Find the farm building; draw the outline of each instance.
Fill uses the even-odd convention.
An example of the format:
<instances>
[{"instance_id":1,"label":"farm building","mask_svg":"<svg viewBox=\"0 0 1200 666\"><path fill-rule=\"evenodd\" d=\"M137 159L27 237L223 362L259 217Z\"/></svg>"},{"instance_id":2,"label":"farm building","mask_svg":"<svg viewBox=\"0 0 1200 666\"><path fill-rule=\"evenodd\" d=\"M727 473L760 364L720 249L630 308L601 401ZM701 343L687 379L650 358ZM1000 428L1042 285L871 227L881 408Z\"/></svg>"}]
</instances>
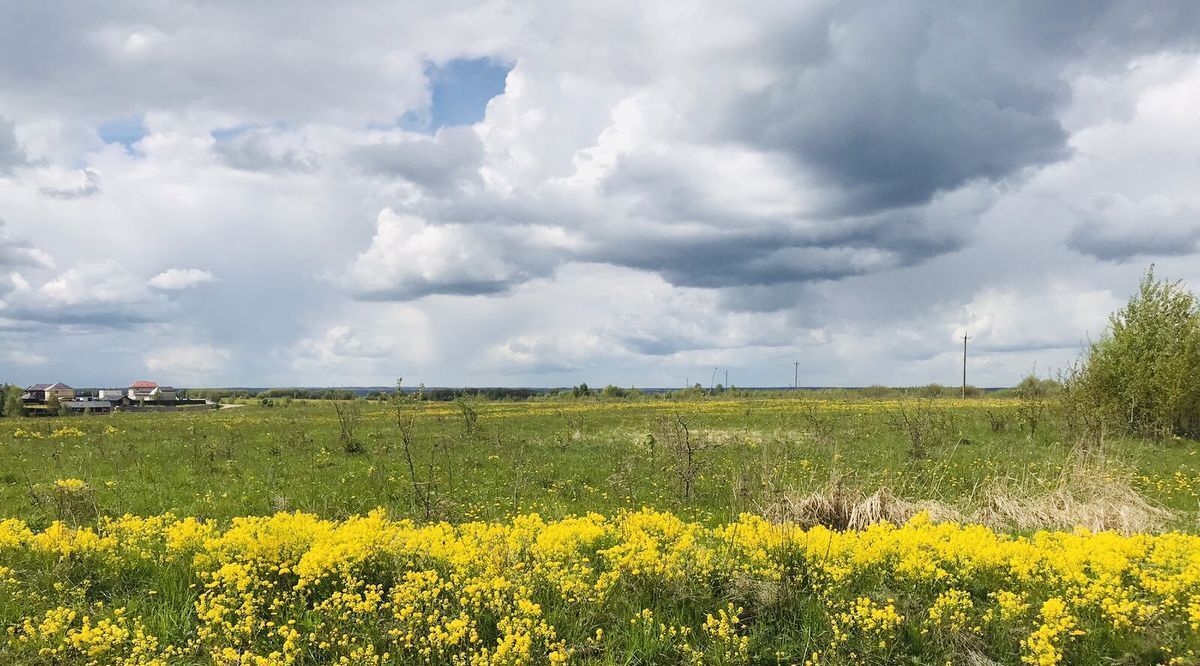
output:
<instances>
[{"instance_id":1,"label":"farm building","mask_svg":"<svg viewBox=\"0 0 1200 666\"><path fill-rule=\"evenodd\" d=\"M84 399L63 401L59 404L61 408L70 414L99 414L110 413L113 411L114 403L108 400L92 399Z\"/></svg>"}]
</instances>

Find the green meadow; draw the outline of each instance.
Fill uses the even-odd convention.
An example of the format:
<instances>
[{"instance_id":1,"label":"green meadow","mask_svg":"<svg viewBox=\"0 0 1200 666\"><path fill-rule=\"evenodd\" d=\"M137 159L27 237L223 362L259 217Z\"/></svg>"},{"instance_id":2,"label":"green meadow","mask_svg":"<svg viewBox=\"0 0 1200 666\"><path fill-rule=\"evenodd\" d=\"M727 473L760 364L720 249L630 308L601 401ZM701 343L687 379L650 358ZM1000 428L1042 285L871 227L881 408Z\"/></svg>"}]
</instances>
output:
<instances>
[{"instance_id":1,"label":"green meadow","mask_svg":"<svg viewBox=\"0 0 1200 666\"><path fill-rule=\"evenodd\" d=\"M912 502L935 501L966 512L980 509L998 489L1032 498L1083 481L1131 488L1149 502L1173 513L1164 524L1190 530L1196 523L1200 474L1193 441L1108 438L1081 451L1050 401L1030 408L1014 398L869 399L802 393L792 397L606 400L409 402L400 415L411 422L407 451L393 404L355 400L346 425L330 401L277 401L270 408L257 403L211 411L0 420L0 514L43 526L63 516L51 492L56 480L79 479L93 489L95 515L172 513L216 519L298 510L338 519L383 507L392 515L453 521L493 520L534 511L547 517L648 507L711 524L747 511L761 513L788 507L807 494L835 491L868 496L879 490Z\"/></svg>"}]
</instances>

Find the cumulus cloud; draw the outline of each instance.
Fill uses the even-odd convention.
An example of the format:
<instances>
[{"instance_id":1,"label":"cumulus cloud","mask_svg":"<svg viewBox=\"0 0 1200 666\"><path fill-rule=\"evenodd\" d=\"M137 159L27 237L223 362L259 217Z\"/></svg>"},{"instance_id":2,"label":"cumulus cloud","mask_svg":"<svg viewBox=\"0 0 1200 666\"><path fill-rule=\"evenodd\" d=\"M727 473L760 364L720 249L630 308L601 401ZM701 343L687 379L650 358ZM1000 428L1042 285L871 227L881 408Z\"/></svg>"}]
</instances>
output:
<instances>
[{"instance_id":1,"label":"cumulus cloud","mask_svg":"<svg viewBox=\"0 0 1200 666\"><path fill-rule=\"evenodd\" d=\"M517 61L504 96L495 99L478 131L483 139L482 194L445 174L475 173L474 155L448 149L443 138L362 151L358 156L379 171L386 153L393 171L405 179L423 178L427 195L400 208L425 218L458 221L486 215L491 223L518 224L546 215L587 246L581 254L560 254L560 260L601 261L658 273L678 286L769 285L837 279L918 264L963 247L979 217L997 188L1072 154L1062 116L1072 97L1068 69L1101 70L1146 50L1195 47L1195 35L1159 15L1145 17L1134 35L1122 23L1132 18L1126 5L1073 9L967 4L936 10L912 6L851 3L798 9L768 8L734 23L740 28L721 39L699 38L676 44L662 31L667 45L636 69L638 76L614 81L611 68L625 64L626 53L554 70L529 58ZM685 26L672 26L678 34L701 35L721 13L708 6ZM688 55L704 73L705 95L673 65ZM585 109L561 97L565 86L586 87L588 99L608 102ZM537 254L527 272L508 268L504 283L547 273ZM957 206L953 223L946 223L947 208L965 199L978 206ZM1174 20L1195 23L1194 12L1181 10ZM497 253L518 256L516 248L497 248ZM447 294L460 291L455 282L447 282ZM642 25L656 26L653 14Z\"/></svg>"},{"instance_id":2,"label":"cumulus cloud","mask_svg":"<svg viewBox=\"0 0 1200 666\"><path fill-rule=\"evenodd\" d=\"M149 285L158 289L169 290L176 290L189 288L201 284L215 281L215 277L209 271L192 268L187 269L171 268L154 276L148 281Z\"/></svg>"},{"instance_id":3,"label":"cumulus cloud","mask_svg":"<svg viewBox=\"0 0 1200 666\"><path fill-rule=\"evenodd\" d=\"M124 269L115 260L80 264L47 280L35 287L23 278L17 280L16 287L4 299L3 317L50 325L120 328L161 321L170 313L172 303L163 296L153 293L144 279Z\"/></svg>"},{"instance_id":4,"label":"cumulus cloud","mask_svg":"<svg viewBox=\"0 0 1200 666\"><path fill-rule=\"evenodd\" d=\"M402 178L419 186L442 193L479 184L479 171L483 155L483 145L476 133L469 127L443 128L433 136L408 135L399 140L387 139L354 147L349 154L349 159L368 172L375 175Z\"/></svg>"},{"instance_id":5,"label":"cumulus cloud","mask_svg":"<svg viewBox=\"0 0 1200 666\"><path fill-rule=\"evenodd\" d=\"M500 293L533 277L548 275L572 246L572 239L559 229L533 226L435 225L410 215L401 215L387 208L378 215L375 235L368 249L356 257L344 279L347 285L362 298L370 300L406 300L434 294L481 295Z\"/></svg>"}]
</instances>

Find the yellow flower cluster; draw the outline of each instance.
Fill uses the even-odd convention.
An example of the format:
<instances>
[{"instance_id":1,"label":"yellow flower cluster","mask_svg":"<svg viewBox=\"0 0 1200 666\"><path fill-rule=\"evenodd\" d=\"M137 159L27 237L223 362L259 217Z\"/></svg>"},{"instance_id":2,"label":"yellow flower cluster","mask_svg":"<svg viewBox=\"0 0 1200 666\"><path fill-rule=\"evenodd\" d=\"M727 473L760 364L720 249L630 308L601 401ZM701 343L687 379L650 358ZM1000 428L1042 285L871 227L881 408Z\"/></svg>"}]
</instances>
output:
<instances>
[{"instance_id":1,"label":"yellow flower cluster","mask_svg":"<svg viewBox=\"0 0 1200 666\"><path fill-rule=\"evenodd\" d=\"M63 426L53 431L50 436L52 438L77 437L83 437L87 434L78 428L71 426Z\"/></svg>"},{"instance_id":2,"label":"yellow flower cluster","mask_svg":"<svg viewBox=\"0 0 1200 666\"><path fill-rule=\"evenodd\" d=\"M80 492L85 490L89 487L87 483L79 479L70 478L68 479L60 479L56 480L54 486L56 490L66 492Z\"/></svg>"},{"instance_id":3,"label":"yellow flower cluster","mask_svg":"<svg viewBox=\"0 0 1200 666\"><path fill-rule=\"evenodd\" d=\"M1200 537L1176 533L1128 536L1079 530L1010 537L979 526L932 522L923 514L904 526L881 524L859 532L773 524L751 514L714 529L664 513L645 510L609 517L593 514L550 522L533 513L503 523L427 524L391 519L382 510L336 522L300 512L234 519L228 526L173 516L102 518L94 530L57 523L38 531L17 520L0 520L0 610L21 608L22 617L0 628L0 663L161 664L183 661L235 665L429 663L470 665L624 661L644 663L864 663L960 661L962 645L1000 659L1044 666L1107 655L1133 661L1187 663L1200 650Z\"/></svg>"}]
</instances>

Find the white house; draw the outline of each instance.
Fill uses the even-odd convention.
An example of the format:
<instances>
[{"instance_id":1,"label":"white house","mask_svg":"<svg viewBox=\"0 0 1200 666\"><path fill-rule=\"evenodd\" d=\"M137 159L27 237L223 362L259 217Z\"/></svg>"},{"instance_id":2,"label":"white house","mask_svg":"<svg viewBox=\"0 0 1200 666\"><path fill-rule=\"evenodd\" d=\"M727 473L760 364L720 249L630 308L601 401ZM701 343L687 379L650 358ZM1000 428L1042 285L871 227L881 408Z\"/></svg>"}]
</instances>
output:
<instances>
[{"instance_id":1,"label":"white house","mask_svg":"<svg viewBox=\"0 0 1200 666\"><path fill-rule=\"evenodd\" d=\"M178 392L174 387L166 386L159 386L156 382L145 380L140 380L132 383L128 389L127 394L130 399L140 402L145 401L172 401L178 399Z\"/></svg>"}]
</instances>

